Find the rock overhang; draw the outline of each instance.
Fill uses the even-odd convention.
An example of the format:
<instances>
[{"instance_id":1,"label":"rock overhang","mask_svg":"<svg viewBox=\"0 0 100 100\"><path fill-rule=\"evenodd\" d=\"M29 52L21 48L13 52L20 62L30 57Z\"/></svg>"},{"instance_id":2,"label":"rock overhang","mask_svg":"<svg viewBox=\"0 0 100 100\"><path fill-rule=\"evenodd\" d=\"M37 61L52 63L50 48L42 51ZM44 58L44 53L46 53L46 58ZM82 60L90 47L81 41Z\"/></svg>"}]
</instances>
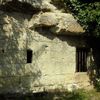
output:
<instances>
[{"instance_id":1,"label":"rock overhang","mask_svg":"<svg viewBox=\"0 0 100 100\"><path fill-rule=\"evenodd\" d=\"M45 12L47 13L43 13L40 18L40 22L39 25L41 26L45 26L43 27L47 26L50 27L50 31L55 34L58 35L74 35L72 36L77 35L82 35L85 31L82 27L72 15L72 14L63 13L59 13Z\"/></svg>"},{"instance_id":2,"label":"rock overhang","mask_svg":"<svg viewBox=\"0 0 100 100\"><path fill-rule=\"evenodd\" d=\"M33 16L34 16L34 12L37 17L39 14L39 17L35 18L33 17L34 19L35 24L34 22L32 26L31 24L31 27L49 27L50 32L57 35L64 35L68 36L66 35L77 36L84 35L85 31L83 28L73 16L73 15L68 13L64 13L58 10L54 5L50 3L50 0L44 1L46 0L5 0L7 1L3 0L1 1L3 2L0 2L1 5L4 5L10 2L11 4L12 2L15 6L14 2L23 3L23 5L27 3L28 4L30 4L26 7L29 7L29 9L31 9L31 14L33 13L32 17ZM18 6L19 8L18 7L19 11L21 10L25 10L25 11L22 12L26 13L26 10L27 9L28 10L28 8L24 8L25 6L22 6L22 9L19 9L20 7ZM38 22L35 22L35 20L37 21L38 19ZM30 7L28 6L32 6ZM39 13L36 13L37 12Z\"/></svg>"}]
</instances>

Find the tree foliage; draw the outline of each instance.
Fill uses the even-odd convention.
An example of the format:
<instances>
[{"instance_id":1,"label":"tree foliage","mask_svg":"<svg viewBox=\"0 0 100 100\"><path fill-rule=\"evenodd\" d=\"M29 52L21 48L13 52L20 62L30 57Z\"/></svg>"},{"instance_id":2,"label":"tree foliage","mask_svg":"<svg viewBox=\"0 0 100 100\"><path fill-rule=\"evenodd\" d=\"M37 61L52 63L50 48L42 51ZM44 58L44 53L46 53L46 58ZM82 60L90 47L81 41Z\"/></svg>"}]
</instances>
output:
<instances>
[{"instance_id":1,"label":"tree foliage","mask_svg":"<svg viewBox=\"0 0 100 100\"><path fill-rule=\"evenodd\" d=\"M88 34L87 35L99 37L97 36L100 36L100 1L96 0L61 0L65 3L65 7L66 7L71 10L71 11L75 16L81 24L81 26L82 24L84 28Z\"/></svg>"}]
</instances>

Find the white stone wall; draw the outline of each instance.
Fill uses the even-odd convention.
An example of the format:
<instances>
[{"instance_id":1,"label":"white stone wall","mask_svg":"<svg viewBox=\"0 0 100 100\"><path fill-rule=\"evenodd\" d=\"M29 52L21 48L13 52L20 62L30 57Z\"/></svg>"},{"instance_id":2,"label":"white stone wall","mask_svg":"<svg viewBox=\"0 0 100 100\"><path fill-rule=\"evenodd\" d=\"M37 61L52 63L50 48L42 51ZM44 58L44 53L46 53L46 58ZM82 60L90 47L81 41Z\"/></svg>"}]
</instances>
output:
<instances>
[{"instance_id":1,"label":"white stone wall","mask_svg":"<svg viewBox=\"0 0 100 100\"><path fill-rule=\"evenodd\" d=\"M24 92L31 91L35 92L37 91L41 91L45 88L46 89L52 89L56 88L60 86L66 85L74 81L73 78L75 71L76 63L75 58L76 52L76 48L68 44L67 41L63 41L59 38L53 35L51 35L47 37L42 34L40 34L37 32L33 33L35 34L32 33L32 38L31 40L29 39L24 40L22 35L20 38L20 40L15 40L7 41L5 44L2 40L1 43L1 48L2 48L4 44L4 52L5 53L1 52L1 56L2 56L0 59L1 64L0 65L0 78L1 92ZM27 63L27 49L31 49L33 52L32 63ZM18 49L14 44L18 43ZM54 39L47 38L50 37ZM15 46L15 48L12 47ZM10 50L9 48L10 45Z\"/></svg>"},{"instance_id":2,"label":"white stone wall","mask_svg":"<svg viewBox=\"0 0 100 100\"><path fill-rule=\"evenodd\" d=\"M36 33L36 37L35 35L33 40L32 40L30 45L29 46L30 49L33 50L33 56L32 67L37 67L35 68L40 71L41 74L40 79L39 81L41 85L46 86L53 85L55 86L60 85L64 84L63 85L67 83L70 83L70 81L67 81L67 77L68 73L70 75L75 73L76 61L75 57L76 53L76 48L69 45L68 45L67 41L63 41L56 37L52 40L45 37L41 35L37 34ZM34 62L37 65L35 66L34 66ZM38 40L36 39L39 38ZM38 56L35 56L36 55Z\"/></svg>"},{"instance_id":3,"label":"white stone wall","mask_svg":"<svg viewBox=\"0 0 100 100\"><path fill-rule=\"evenodd\" d=\"M84 41L80 39L80 33L84 33L83 29L77 22L71 14L62 13L61 11L57 9L54 5L49 2L51 0L38 0L40 1L44 1L42 4L43 7L40 9L41 11L37 13L32 15L26 14L19 12L10 12L0 11L0 93L6 93L11 92L9 93L18 92L37 92L47 90L64 88L66 89L69 84L73 84L75 83L77 84L81 82L82 84L82 80L81 80L84 75L85 78L86 74L86 73L78 80L76 77L75 68L76 70L76 46L85 46L85 42ZM27 52L28 48L32 50L32 63L27 63ZM84 82L84 84L88 81L88 77ZM29 1L27 0L19 0L22 1ZM49 12L43 12L44 10ZM34 1L39 1L37 0L32 0ZM60 35L64 35L65 36L60 36ZM66 20L66 24L64 24L65 22ZM79 34L79 38L77 37ZM15 8L18 9L20 8Z\"/></svg>"}]
</instances>

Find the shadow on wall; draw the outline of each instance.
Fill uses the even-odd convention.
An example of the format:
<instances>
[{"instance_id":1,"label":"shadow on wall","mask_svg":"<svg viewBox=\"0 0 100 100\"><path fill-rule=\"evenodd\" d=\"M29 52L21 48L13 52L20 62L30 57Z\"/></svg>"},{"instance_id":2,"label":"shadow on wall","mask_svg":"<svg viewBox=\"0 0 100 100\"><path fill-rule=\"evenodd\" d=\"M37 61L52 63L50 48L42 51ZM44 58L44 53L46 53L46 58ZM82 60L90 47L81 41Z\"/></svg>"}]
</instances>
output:
<instances>
[{"instance_id":1,"label":"shadow on wall","mask_svg":"<svg viewBox=\"0 0 100 100\"><path fill-rule=\"evenodd\" d=\"M34 54L34 62L31 64L26 64L27 60L27 41L28 43L30 42L26 40L30 40L35 39L30 35L33 34L29 32L32 32L28 29L23 27L23 24L19 22L19 20L15 17L12 15L7 15L14 18L15 20L15 21L11 21L13 35L12 35L9 37L7 37L4 35L5 32L4 31L0 32L0 36L1 34L0 40L3 42L0 42L0 64L0 92L4 93L7 92L27 92L31 92L31 88L33 83L36 84L34 83L41 85L39 81L39 79L42 75L42 74L36 61L38 58L42 53L45 50L46 46L44 45L39 48ZM14 5L13 2L8 2L4 5L2 5L1 4L0 9L6 12L18 12L30 14L36 13L40 10L34 8L34 10L30 4L22 3L21 3L17 1ZM41 29L40 27L40 29L36 29L37 32L38 30L38 33L46 37L51 40L52 40L57 37L62 41L67 41L67 43L71 46L81 46L79 39L81 40L80 37L74 37L74 38L71 36L67 37L63 36L57 36L50 33L48 28ZM24 41L21 37L23 36L24 32L21 32L23 31L18 29L25 29L26 35L27 33L27 39L25 39ZM23 44L23 47L19 50L20 43ZM3 20L4 16L2 16L1 20ZM1 37L2 37L6 37L6 38L1 39ZM3 26L0 23L1 27ZM84 44L83 42L82 46ZM16 21L17 19L18 21ZM9 34L11 34L10 32ZM14 1L15 3L15 0Z\"/></svg>"},{"instance_id":2,"label":"shadow on wall","mask_svg":"<svg viewBox=\"0 0 100 100\"><path fill-rule=\"evenodd\" d=\"M22 1L24 2L21 2L17 0L11 0L13 1L9 1L4 4L3 3L0 7L0 11L1 10L9 12L19 12L29 14L35 14L39 12L40 10L40 8L36 8L34 7L29 3Z\"/></svg>"},{"instance_id":3,"label":"shadow on wall","mask_svg":"<svg viewBox=\"0 0 100 100\"><path fill-rule=\"evenodd\" d=\"M50 28L54 26L48 27L44 27L38 26L40 27L36 27L35 30L36 31L40 34L44 36L45 37L46 37L51 40L52 40L56 38L57 38L62 41L66 41L67 42L69 46L78 47L88 47L86 40L86 38L82 36L78 36L72 35L74 36L70 35L59 35L55 34L50 31Z\"/></svg>"},{"instance_id":4,"label":"shadow on wall","mask_svg":"<svg viewBox=\"0 0 100 100\"><path fill-rule=\"evenodd\" d=\"M100 42L100 38L98 36L97 38L93 37L89 37L87 43L88 41L88 43L92 49L92 50L91 54L92 52L91 57L90 61L91 60L89 75L90 75L90 79L92 83L93 85L94 83L94 87L99 91L100 91L100 47L99 46Z\"/></svg>"},{"instance_id":5,"label":"shadow on wall","mask_svg":"<svg viewBox=\"0 0 100 100\"><path fill-rule=\"evenodd\" d=\"M49 29L51 27L40 27L36 28L36 31L40 34L46 37L51 40L55 39L55 37L57 37L60 39L58 40L65 41L69 44L68 45L76 47L87 47L92 48L92 52L89 52L88 57L89 55L89 61L88 72L90 79L92 85L93 83L95 87L98 88L99 92L100 90L100 48L99 46L100 42L100 38L88 37L84 36L86 37L76 36L60 36L52 34Z\"/></svg>"},{"instance_id":6,"label":"shadow on wall","mask_svg":"<svg viewBox=\"0 0 100 100\"><path fill-rule=\"evenodd\" d=\"M31 92L31 85L37 81L38 81L39 86L40 84L38 79L41 77L42 74L34 60L32 66L31 64L27 64L27 39L23 40L23 34L26 34L21 30L19 30L24 28L23 25L14 19L10 19L9 23L12 25L12 29L10 33L9 31L6 33L11 34L12 31L12 35L8 37L6 35L4 30L2 28L4 24L5 26L4 22L3 25L1 22L0 27L1 27L0 38L0 93L6 93L11 92L9 93L18 92ZM32 38L28 29L26 29L27 38L31 40ZM4 16L1 16L0 19L3 23L4 17ZM8 16L5 12L4 14L7 16ZM11 17L13 16L9 16L9 18Z\"/></svg>"}]
</instances>

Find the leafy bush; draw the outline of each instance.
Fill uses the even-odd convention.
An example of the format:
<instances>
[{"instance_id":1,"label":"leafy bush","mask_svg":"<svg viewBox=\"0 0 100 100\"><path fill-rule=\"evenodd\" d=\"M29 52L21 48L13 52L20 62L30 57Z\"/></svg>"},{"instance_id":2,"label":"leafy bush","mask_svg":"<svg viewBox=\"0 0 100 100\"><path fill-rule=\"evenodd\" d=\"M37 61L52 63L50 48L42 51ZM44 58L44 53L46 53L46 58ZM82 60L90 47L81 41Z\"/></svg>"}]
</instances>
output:
<instances>
[{"instance_id":1,"label":"leafy bush","mask_svg":"<svg viewBox=\"0 0 100 100\"><path fill-rule=\"evenodd\" d=\"M100 91L100 78L96 78L95 81L95 88L99 93Z\"/></svg>"},{"instance_id":2,"label":"leafy bush","mask_svg":"<svg viewBox=\"0 0 100 100\"><path fill-rule=\"evenodd\" d=\"M93 84L95 89L99 92L100 92L100 73L99 72L100 68L98 68L94 61L91 59L90 64L89 70L88 73L91 83Z\"/></svg>"},{"instance_id":3,"label":"leafy bush","mask_svg":"<svg viewBox=\"0 0 100 100\"><path fill-rule=\"evenodd\" d=\"M88 100L88 96L86 92L84 91L86 90L81 90L83 89L79 90L76 90L70 93L71 92L65 92L67 93L63 96L62 96L61 100Z\"/></svg>"},{"instance_id":4,"label":"leafy bush","mask_svg":"<svg viewBox=\"0 0 100 100\"><path fill-rule=\"evenodd\" d=\"M71 10L72 12L76 17L81 24L81 26L82 24L84 28L88 34L86 35L99 36L100 36L100 1L98 0L60 0L63 1L67 8Z\"/></svg>"}]
</instances>

